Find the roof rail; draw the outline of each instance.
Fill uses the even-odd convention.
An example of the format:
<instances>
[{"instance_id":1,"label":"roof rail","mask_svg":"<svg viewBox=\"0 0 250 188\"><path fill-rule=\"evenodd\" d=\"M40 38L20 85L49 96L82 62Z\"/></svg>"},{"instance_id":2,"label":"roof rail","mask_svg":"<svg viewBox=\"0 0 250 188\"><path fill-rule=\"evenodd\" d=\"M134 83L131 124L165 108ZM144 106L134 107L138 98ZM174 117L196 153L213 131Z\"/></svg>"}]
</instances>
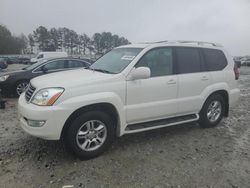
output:
<instances>
[{"instance_id":1,"label":"roof rail","mask_svg":"<svg viewBox=\"0 0 250 188\"><path fill-rule=\"evenodd\" d=\"M203 45L207 44L218 47L223 47L221 44L209 42L197 41L178 41L176 42L183 43L195 43L199 45Z\"/></svg>"},{"instance_id":2,"label":"roof rail","mask_svg":"<svg viewBox=\"0 0 250 188\"><path fill-rule=\"evenodd\" d=\"M170 41L165 40L167 41L163 41L149 42L141 42L138 44L151 44L162 43L166 43Z\"/></svg>"},{"instance_id":3,"label":"roof rail","mask_svg":"<svg viewBox=\"0 0 250 188\"><path fill-rule=\"evenodd\" d=\"M168 40L164 41L150 42L144 42L144 44L150 44L165 43L196 43L198 45L204 45L208 44L216 47L223 47L221 44L209 42L197 41L187 41L183 40L169 41Z\"/></svg>"}]
</instances>

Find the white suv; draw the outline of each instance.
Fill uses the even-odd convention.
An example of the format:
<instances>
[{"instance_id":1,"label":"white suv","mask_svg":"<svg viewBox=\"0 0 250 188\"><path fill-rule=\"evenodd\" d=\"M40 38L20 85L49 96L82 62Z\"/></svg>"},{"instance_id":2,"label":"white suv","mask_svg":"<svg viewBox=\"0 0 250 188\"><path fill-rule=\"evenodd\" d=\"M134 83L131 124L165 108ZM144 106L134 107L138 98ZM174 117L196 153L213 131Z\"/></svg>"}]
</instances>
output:
<instances>
[{"instance_id":1,"label":"white suv","mask_svg":"<svg viewBox=\"0 0 250 188\"><path fill-rule=\"evenodd\" d=\"M82 69L56 73L32 79L26 92L19 97L19 110L21 125L24 130L31 135L50 140L57 140L61 139L70 150L79 157L84 159L95 157L102 153L109 147L116 136L159 128L184 123L198 121L201 127L213 127L219 123L223 117L228 116L229 109L238 101L240 91L237 87L237 81L239 74L238 70L234 65L234 60L221 46L213 43L186 41L174 41L122 46L111 51L98 60L87 69Z\"/></svg>"}]
</instances>

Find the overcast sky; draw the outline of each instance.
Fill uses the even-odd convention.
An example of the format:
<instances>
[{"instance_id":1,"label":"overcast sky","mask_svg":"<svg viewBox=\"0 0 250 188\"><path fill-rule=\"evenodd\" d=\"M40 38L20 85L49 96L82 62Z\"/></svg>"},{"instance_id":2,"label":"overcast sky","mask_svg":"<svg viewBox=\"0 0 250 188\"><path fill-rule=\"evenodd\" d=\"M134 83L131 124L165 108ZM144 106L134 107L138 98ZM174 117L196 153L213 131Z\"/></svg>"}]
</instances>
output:
<instances>
[{"instance_id":1,"label":"overcast sky","mask_svg":"<svg viewBox=\"0 0 250 188\"><path fill-rule=\"evenodd\" d=\"M124 36L133 43L149 41L172 40L194 40L209 41L221 43L230 51L232 55L243 55L250 54L250 0L152 0L59 0L0 0L0 24L6 25L12 32L17 35L21 33L28 34L41 25L48 27L67 27L74 30L79 33L86 33L91 36L93 33L98 32L109 31Z\"/></svg>"}]
</instances>

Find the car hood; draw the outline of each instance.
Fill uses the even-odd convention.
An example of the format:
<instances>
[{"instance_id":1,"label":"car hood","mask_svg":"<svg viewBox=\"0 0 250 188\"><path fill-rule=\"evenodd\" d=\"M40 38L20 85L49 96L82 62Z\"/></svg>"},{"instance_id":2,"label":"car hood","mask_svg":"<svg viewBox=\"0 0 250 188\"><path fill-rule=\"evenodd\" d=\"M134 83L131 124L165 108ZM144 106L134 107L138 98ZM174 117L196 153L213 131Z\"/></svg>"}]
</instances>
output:
<instances>
[{"instance_id":1,"label":"car hood","mask_svg":"<svg viewBox=\"0 0 250 188\"><path fill-rule=\"evenodd\" d=\"M77 70L64 71L41 76L35 78L31 80L31 84L35 87L38 88L59 87L68 88L73 87L80 86L84 84L91 84L95 82L102 82L106 79L110 79L115 75L111 74L108 74L86 69L75 69Z\"/></svg>"},{"instance_id":2,"label":"car hood","mask_svg":"<svg viewBox=\"0 0 250 188\"><path fill-rule=\"evenodd\" d=\"M15 71L11 71L5 72L6 71L0 72L0 76L8 75L12 76L10 75L15 75L28 71L26 70L19 70Z\"/></svg>"}]
</instances>

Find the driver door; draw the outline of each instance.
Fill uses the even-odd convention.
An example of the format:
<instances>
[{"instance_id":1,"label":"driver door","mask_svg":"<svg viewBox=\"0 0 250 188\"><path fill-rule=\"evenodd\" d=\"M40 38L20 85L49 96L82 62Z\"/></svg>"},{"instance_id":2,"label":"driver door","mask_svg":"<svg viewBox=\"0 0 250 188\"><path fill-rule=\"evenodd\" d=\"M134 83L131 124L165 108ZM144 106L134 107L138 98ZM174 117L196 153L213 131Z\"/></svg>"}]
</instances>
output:
<instances>
[{"instance_id":1,"label":"driver door","mask_svg":"<svg viewBox=\"0 0 250 188\"><path fill-rule=\"evenodd\" d=\"M126 85L127 87L127 100L126 115L127 123L130 124L149 121L157 120L175 116L177 112L177 92L178 80L174 70L173 57L173 53L172 48L166 47L162 48L158 48L151 50L144 55L136 65L135 68L140 67L148 67L151 72L151 77L147 79L131 80L127 81Z\"/></svg>"},{"instance_id":2,"label":"driver door","mask_svg":"<svg viewBox=\"0 0 250 188\"><path fill-rule=\"evenodd\" d=\"M34 77L46 74L55 72L65 70L67 69L65 69L66 65L65 67L66 61L64 60L52 60L54 61L49 61L49 62L41 66L33 71L34 75L32 76ZM46 72L44 71L45 69L46 71Z\"/></svg>"},{"instance_id":3,"label":"driver door","mask_svg":"<svg viewBox=\"0 0 250 188\"><path fill-rule=\"evenodd\" d=\"M46 73L49 73L61 71L65 69L66 68L65 63L66 65L66 61L62 59L60 60L55 60L48 63L43 66L43 68L45 68L47 70Z\"/></svg>"}]
</instances>

